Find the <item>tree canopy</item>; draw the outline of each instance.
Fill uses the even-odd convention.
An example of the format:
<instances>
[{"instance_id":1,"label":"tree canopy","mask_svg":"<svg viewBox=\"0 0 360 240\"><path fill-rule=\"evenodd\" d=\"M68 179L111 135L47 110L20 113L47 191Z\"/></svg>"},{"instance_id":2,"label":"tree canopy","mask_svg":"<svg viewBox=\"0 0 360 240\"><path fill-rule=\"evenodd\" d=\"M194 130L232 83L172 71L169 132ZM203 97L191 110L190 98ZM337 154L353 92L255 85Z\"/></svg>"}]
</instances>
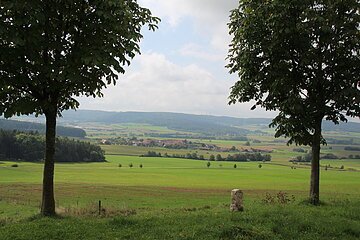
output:
<instances>
[{"instance_id":1,"label":"tree canopy","mask_svg":"<svg viewBox=\"0 0 360 240\"><path fill-rule=\"evenodd\" d=\"M125 73L124 66L129 65L131 60L139 51L139 42L142 37L141 30L143 25L148 24L149 28L154 30L159 19L152 16L148 9L140 7L136 0L103 1L93 0L50 0L14 1L7 0L1 1L0 16L0 112L9 117L16 114L43 113L49 106L55 104L59 113L66 109L78 107L78 103L74 97L82 95L97 97L102 97L101 91L107 84L114 83L118 78L118 73Z\"/></svg>"},{"instance_id":2,"label":"tree canopy","mask_svg":"<svg viewBox=\"0 0 360 240\"><path fill-rule=\"evenodd\" d=\"M39 133L29 132L27 133L15 131L5 131L0 128L0 158L10 160L18 160L32 162L42 162L44 158L45 142L45 137ZM62 137L58 137L55 144L56 150L54 158L56 162L104 162L105 160L104 151L99 146L86 142Z\"/></svg>"},{"instance_id":3,"label":"tree canopy","mask_svg":"<svg viewBox=\"0 0 360 240\"><path fill-rule=\"evenodd\" d=\"M270 125L276 127L276 137L284 136L289 138L289 144L311 145L313 149L312 182L311 188L318 186L318 180L320 143L325 143L321 133L321 125L324 118L337 124L342 121L347 121L347 117L360 117L360 33L359 29L360 17L359 11L360 5L359 0L306 0L302 1L294 0L271 0L267 1L257 0L241 0L238 7L231 12L229 27L230 33L233 37L228 56L229 62L228 67L231 73L237 73L239 79L231 89L230 97L230 103L255 101L252 110L259 106L269 110L275 110L279 112ZM318 187L311 194L314 204L318 203Z\"/></svg>"}]
</instances>

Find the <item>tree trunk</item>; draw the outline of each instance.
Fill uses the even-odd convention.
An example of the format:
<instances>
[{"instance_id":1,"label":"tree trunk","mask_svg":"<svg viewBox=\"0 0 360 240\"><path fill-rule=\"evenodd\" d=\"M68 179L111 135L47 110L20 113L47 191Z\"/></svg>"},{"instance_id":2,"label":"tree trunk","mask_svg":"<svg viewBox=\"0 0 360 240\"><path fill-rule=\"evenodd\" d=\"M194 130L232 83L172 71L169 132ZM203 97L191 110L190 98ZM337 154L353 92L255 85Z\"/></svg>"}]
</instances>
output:
<instances>
[{"instance_id":1,"label":"tree trunk","mask_svg":"<svg viewBox=\"0 0 360 240\"><path fill-rule=\"evenodd\" d=\"M314 205L319 205L319 189L320 167L320 151L321 137L322 119L318 120L317 120L313 137L312 148L312 154L311 171L310 192L310 203Z\"/></svg>"},{"instance_id":2,"label":"tree trunk","mask_svg":"<svg viewBox=\"0 0 360 240\"><path fill-rule=\"evenodd\" d=\"M52 216L56 215L55 210L54 187L54 159L55 149L56 127L56 119L57 115L56 108L53 108L45 112L46 122L46 142L45 161L43 175L43 189L42 196L41 215L46 216Z\"/></svg>"}]
</instances>

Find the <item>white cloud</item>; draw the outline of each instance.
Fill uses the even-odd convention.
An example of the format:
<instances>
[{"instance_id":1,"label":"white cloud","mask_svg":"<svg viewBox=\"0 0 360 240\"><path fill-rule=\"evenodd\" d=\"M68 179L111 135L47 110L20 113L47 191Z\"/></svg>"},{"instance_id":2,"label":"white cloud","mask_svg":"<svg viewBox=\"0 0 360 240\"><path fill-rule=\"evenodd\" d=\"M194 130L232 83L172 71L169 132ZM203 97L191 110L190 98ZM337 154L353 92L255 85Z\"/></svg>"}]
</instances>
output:
<instances>
[{"instance_id":1,"label":"white cloud","mask_svg":"<svg viewBox=\"0 0 360 240\"><path fill-rule=\"evenodd\" d=\"M131 71L120 79L115 87L111 86L105 90L105 99L94 99L93 101L85 100L82 105L82 108L88 108L95 104L105 110L127 110L150 111L194 111L202 109L211 103L214 99L219 99L226 95L228 87L224 87L221 81L217 81L209 72L195 65L181 66L175 64L166 59L164 55L153 53L148 53L138 57L136 63L139 67L137 71Z\"/></svg>"},{"instance_id":2,"label":"white cloud","mask_svg":"<svg viewBox=\"0 0 360 240\"><path fill-rule=\"evenodd\" d=\"M105 97L96 99L88 98L80 98L81 109L99 109L111 111L150 111L181 112L199 114L234 115L242 117L259 116L255 111L253 115L248 115L249 104L230 106L227 105L227 98L231 83L225 80L217 79L209 72L195 65L180 66L168 60L164 55L156 53L147 53L138 57L135 62L136 70L130 70L126 75L121 76L116 86L110 86L104 92Z\"/></svg>"},{"instance_id":3,"label":"white cloud","mask_svg":"<svg viewBox=\"0 0 360 240\"><path fill-rule=\"evenodd\" d=\"M140 3L152 10L154 15L158 16L168 23L172 26L175 27L187 18L191 18L194 22L194 26L199 34L210 35L210 42L215 49L227 53L228 45L231 39L228 33L228 29L227 25L229 18L230 11L238 5L238 0L142 0Z\"/></svg>"}]
</instances>

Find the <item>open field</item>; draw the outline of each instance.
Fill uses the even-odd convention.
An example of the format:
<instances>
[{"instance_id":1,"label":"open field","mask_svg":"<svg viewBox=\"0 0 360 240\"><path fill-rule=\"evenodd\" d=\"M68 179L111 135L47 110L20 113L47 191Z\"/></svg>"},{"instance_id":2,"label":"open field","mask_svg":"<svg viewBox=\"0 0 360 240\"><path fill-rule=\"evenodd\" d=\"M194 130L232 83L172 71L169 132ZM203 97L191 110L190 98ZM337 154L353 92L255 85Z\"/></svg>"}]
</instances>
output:
<instances>
[{"instance_id":1,"label":"open field","mask_svg":"<svg viewBox=\"0 0 360 240\"><path fill-rule=\"evenodd\" d=\"M319 239L355 239L359 236L360 172L328 170L321 173L321 196L326 205L319 207L313 207L303 203L307 196L309 181L309 167L293 169L287 166L264 164L259 168L257 163L237 163L237 169L233 168L234 162L211 162L210 168L206 168L206 161L159 158L144 158L132 156L115 156L107 155L108 163L74 164L57 164L55 177L56 181L56 189L57 211L66 218L55 220L49 220L33 217L40 209L42 164L30 163L18 163L19 167L11 167L12 162L1 162L0 170L0 239L50 239L92 239L256 239L310 239L314 236ZM232 188L244 189L246 212L239 214L228 214L229 195ZM266 193L276 196L279 191L285 192L287 198L291 200L288 204L266 204L262 202L266 197ZM102 217L97 216L97 204L100 199L106 211ZM336 229L330 229L328 224L331 220L337 224ZM312 225L313 219L318 219L316 226ZM131 162L134 168L128 167ZM143 163L143 168L138 167Z\"/></svg>"},{"instance_id":2,"label":"open field","mask_svg":"<svg viewBox=\"0 0 360 240\"><path fill-rule=\"evenodd\" d=\"M83 123L80 127L87 131L87 135L90 139L93 138L115 137L128 136L142 136L145 134L171 134L178 133L187 134L191 135L193 133L181 131L177 131L170 129L166 127L149 125L150 124L135 124L131 123L113 124Z\"/></svg>"},{"instance_id":3,"label":"open field","mask_svg":"<svg viewBox=\"0 0 360 240\"><path fill-rule=\"evenodd\" d=\"M254 148L274 151L271 153L272 159L271 163L292 166L293 164L289 162L290 159L300 155L304 155L304 153L294 152L292 148L297 148L297 146L287 146L281 143L274 143L270 144L266 143L253 144L249 147L238 141L206 140L196 139L192 141L199 141L205 143L211 143L220 146L229 147L234 146L240 149L249 149ZM161 153L163 155L166 153L170 155L175 154L185 155L187 153L193 153L195 152L199 155L203 155L207 160L211 154L215 155L219 154L225 157L229 154L235 154L231 152L221 152L200 150L188 149L170 149L159 147L146 147L122 145L101 145L102 149L109 155L127 156L139 156L145 154L149 151L153 151ZM330 165L334 167L339 167L343 166L347 169L350 168L360 171L360 159L345 159L325 160L321 160L321 165ZM350 155L356 155L360 154L360 151L348 151L344 150L345 145L332 145L330 150L330 146L323 146L321 152L324 154L332 153L339 157L347 157ZM307 150L311 149L308 147L302 147L303 149Z\"/></svg>"},{"instance_id":4,"label":"open field","mask_svg":"<svg viewBox=\"0 0 360 240\"><path fill-rule=\"evenodd\" d=\"M148 158L125 156L107 156L108 163L72 164L57 164L55 177L58 184L84 184L124 186L146 186L206 189L229 190L233 188L240 188L246 190L279 190L304 192L307 191L308 185L309 168L302 168L292 169L286 166L280 166L267 163L262 163L262 168L258 167L259 163L237 163L237 168L233 169L234 162L211 162L211 166L208 170L206 166L206 161L179 159L163 158ZM329 170L327 171L322 171L322 191L331 193L332 192L354 194L360 194L360 172ZM20 163L18 168L9 167L11 163L6 162L0 165L1 172L0 183L5 184L16 183L37 184L41 184L42 164L30 163ZM143 164L143 169L139 168L139 164ZM129 163L132 163L134 167L130 168ZM122 167L118 166L120 163Z\"/></svg>"},{"instance_id":5,"label":"open field","mask_svg":"<svg viewBox=\"0 0 360 240\"><path fill-rule=\"evenodd\" d=\"M305 199L307 195L309 176L309 168L290 169L290 167L267 164L262 164L262 168L258 168L258 163L237 163L237 169L233 168L234 163L228 162L212 162L210 169L206 168L206 161L178 159L130 157L122 156L106 156L109 162L105 163L79 164L56 164L56 184L61 193L57 196L60 205L74 204L78 201L88 203L106 198L110 203L118 203L122 199L122 205L131 207L148 206L157 208L168 207L166 200L162 199L165 205L159 204L153 205L152 195L158 200L158 191L195 195L199 193L211 197L219 198L226 202L228 198L228 192L235 187L247 191L250 196L264 195L268 191L283 191L293 193ZM0 165L0 182L1 186L0 193L3 199L22 201L39 201L39 197L42 172L42 164L20 163L18 168L10 167L11 162L6 162ZM349 198L360 198L360 172L329 170L321 172L321 191L323 196L345 196ZM112 191L121 192L125 189L131 190L144 189L150 193L152 188L154 193L147 196L151 199L138 199L140 202L125 194L114 195ZM186 195L178 206L184 203L183 208L190 203L194 204L199 201L192 202ZM212 204L208 200L207 200L199 204ZM129 168L130 162L135 167ZM139 168L139 164L143 164L143 168ZM110 191L112 197L107 195ZM165 198L168 194L162 194ZM119 201L118 196L122 196ZM212 203L217 205L217 201ZM151 203L146 204L147 200Z\"/></svg>"}]
</instances>

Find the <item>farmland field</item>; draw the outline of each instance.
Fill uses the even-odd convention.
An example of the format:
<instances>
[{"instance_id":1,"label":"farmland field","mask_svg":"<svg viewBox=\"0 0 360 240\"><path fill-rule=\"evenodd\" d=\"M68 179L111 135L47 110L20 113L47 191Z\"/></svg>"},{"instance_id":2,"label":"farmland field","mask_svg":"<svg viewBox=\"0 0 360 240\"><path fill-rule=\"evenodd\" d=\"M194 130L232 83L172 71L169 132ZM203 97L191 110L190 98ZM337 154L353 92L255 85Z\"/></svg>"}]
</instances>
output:
<instances>
[{"instance_id":1,"label":"farmland field","mask_svg":"<svg viewBox=\"0 0 360 240\"><path fill-rule=\"evenodd\" d=\"M146 235L140 234L135 228L149 224L146 219L153 218L152 224L158 229L153 232L146 230L154 240L159 233L166 238L193 239L203 239L224 234L223 239L231 239L244 231L261 239L286 238L286 234L294 235L296 230L285 225L278 236L269 230L276 226L262 225L263 217L269 215L275 221L274 216L301 219L302 224L309 225L311 217L320 214L324 221L329 217L326 213L326 209L332 207L333 214L332 221L340 221L337 216L344 208L359 211L360 187L360 173L355 171L321 170L321 196L326 205L316 208L302 203L307 197L309 177L309 168L303 166L293 170L288 166L265 163L259 169L259 163L237 163L236 170L233 162L211 162L211 166L207 168L206 161L164 158L148 158L133 156L121 156L107 155L107 163L71 164L56 164L56 189L57 211L68 217L57 224L70 229L67 234L74 239L87 224L101 226L107 230L109 221L115 221L117 226L130 225L121 231L109 230L101 235L97 232L91 235L111 239L117 236L133 239L146 239ZM1 162L0 167L0 239L46 239L47 235L42 235L41 224L50 227L51 223L45 222L41 219L27 220L38 212L40 203L42 164L30 163L18 163L18 167L11 167L12 162ZM227 214L228 210L230 189L239 188L245 192L245 213L236 216ZM349 226L339 222L337 237L355 238L359 232L359 214L341 217ZM262 204L267 194L275 196L280 190L292 201L288 204ZM199 224L194 228L189 227L202 218L219 226L227 221L230 233L224 233L225 226L214 232L206 230L207 224ZM320 230L314 229L304 236L329 236L323 233L327 228L321 224ZM109 216L97 217L97 204L100 199ZM190 230L161 226L175 216L177 220L171 221ZM260 228L255 230L249 223L241 223L243 218L250 218L250 213L255 214L252 220ZM27 234L12 234L22 228L33 229ZM357 168L358 161L354 160L346 164ZM78 221L76 230L69 227L72 221ZM54 228L50 235L57 239ZM87 213L94 217L87 218ZM302 214L298 214L301 208ZM132 221L137 222L133 226Z\"/></svg>"}]
</instances>

